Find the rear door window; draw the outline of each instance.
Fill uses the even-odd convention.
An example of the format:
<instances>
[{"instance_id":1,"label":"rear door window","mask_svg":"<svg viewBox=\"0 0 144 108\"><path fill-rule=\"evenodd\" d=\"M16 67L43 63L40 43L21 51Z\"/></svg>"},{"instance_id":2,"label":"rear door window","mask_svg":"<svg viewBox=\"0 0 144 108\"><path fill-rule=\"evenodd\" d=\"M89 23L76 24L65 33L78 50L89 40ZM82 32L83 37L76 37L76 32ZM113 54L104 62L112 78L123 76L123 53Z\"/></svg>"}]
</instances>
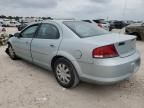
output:
<instances>
[{"instance_id":1,"label":"rear door window","mask_svg":"<svg viewBox=\"0 0 144 108\"><path fill-rule=\"evenodd\" d=\"M42 24L39 29L37 34L36 38L45 39L58 39L59 37L59 32L56 26L51 24Z\"/></svg>"}]
</instances>

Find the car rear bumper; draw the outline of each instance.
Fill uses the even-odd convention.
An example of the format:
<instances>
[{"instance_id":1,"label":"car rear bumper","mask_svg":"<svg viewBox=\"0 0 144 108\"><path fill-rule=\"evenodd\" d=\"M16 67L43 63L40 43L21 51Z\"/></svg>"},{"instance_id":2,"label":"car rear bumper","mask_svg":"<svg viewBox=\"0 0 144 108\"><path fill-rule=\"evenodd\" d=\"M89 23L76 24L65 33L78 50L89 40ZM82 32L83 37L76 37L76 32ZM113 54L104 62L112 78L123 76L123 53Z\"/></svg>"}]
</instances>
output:
<instances>
[{"instance_id":1,"label":"car rear bumper","mask_svg":"<svg viewBox=\"0 0 144 108\"><path fill-rule=\"evenodd\" d=\"M140 66L140 55L138 51L136 53L130 56L122 58L119 57L106 59L95 59L93 64L79 63L81 68L82 72L80 75L81 80L88 82L90 82L100 84L112 84L121 81L130 77L136 72L137 72Z\"/></svg>"}]
</instances>

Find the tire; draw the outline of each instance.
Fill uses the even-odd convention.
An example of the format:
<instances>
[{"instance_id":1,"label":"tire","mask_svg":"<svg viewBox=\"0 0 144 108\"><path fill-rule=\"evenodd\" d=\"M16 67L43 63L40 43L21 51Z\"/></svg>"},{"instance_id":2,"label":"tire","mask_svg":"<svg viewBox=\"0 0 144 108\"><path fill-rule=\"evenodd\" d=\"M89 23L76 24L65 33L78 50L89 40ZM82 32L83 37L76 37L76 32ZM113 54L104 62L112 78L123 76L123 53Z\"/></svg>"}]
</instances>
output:
<instances>
[{"instance_id":1,"label":"tire","mask_svg":"<svg viewBox=\"0 0 144 108\"><path fill-rule=\"evenodd\" d=\"M57 60L56 61L54 65L54 73L57 81L61 86L65 88L69 88L76 87L79 83L79 78L77 74L76 70L72 64L71 62L64 58L61 58Z\"/></svg>"},{"instance_id":2,"label":"tire","mask_svg":"<svg viewBox=\"0 0 144 108\"><path fill-rule=\"evenodd\" d=\"M134 35L138 38L136 39L140 41L141 39L142 41L142 39L139 33L135 32L136 33L131 33L131 35Z\"/></svg>"},{"instance_id":3,"label":"tire","mask_svg":"<svg viewBox=\"0 0 144 108\"><path fill-rule=\"evenodd\" d=\"M137 40L141 41L143 39L141 37L137 32L136 37L137 35Z\"/></svg>"},{"instance_id":4,"label":"tire","mask_svg":"<svg viewBox=\"0 0 144 108\"><path fill-rule=\"evenodd\" d=\"M17 58L16 54L15 54L14 50L11 45L8 45L8 52L7 50L8 54L12 60L16 60Z\"/></svg>"},{"instance_id":5,"label":"tire","mask_svg":"<svg viewBox=\"0 0 144 108\"><path fill-rule=\"evenodd\" d=\"M113 29L114 28L110 26L109 29L109 31L112 31Z\"/></svg>"}]
</instances>

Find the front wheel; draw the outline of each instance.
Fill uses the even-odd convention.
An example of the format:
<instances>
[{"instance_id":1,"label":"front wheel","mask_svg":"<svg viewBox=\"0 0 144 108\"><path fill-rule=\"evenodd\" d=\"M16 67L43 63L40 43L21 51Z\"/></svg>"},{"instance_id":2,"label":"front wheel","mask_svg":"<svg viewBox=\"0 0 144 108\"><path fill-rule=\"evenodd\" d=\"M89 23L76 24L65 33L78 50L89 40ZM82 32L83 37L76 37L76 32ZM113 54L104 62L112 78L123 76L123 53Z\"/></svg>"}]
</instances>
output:
<instances>
[{"instance_id":1,"label":"front wheel","mask_svg":"<svg viewBox=\"0 0 144 108\"><path fill-rule=\"evenodd\" d=\"M14 50L10 44L8 47L8 54L12 60L16 60L17 58L16 54L15 54Z\"/></svg>"},{"instance_id":2,"label":"front wheel","mask_svg":"<svg viewBox=\"0 0 144 108\"><path fill-rule=\"evenodd\" d=\"M59 59L55 62L54 69L55 76L57 80L58 83L65 88L71 88L77 86L79 83L79 79L76 71L74 67L71 62L66 59L62 58Z\"/></svg>"}]
</instances>

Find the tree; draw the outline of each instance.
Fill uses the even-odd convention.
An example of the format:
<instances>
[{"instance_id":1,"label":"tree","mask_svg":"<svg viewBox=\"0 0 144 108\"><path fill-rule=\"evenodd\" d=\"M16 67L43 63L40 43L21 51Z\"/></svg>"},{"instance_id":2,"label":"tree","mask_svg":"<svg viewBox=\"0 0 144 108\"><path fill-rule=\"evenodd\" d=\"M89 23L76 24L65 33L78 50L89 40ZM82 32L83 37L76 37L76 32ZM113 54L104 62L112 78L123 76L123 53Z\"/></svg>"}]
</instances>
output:
<instances>
[{"instance_id":1,"label":"tree","mask_svg":"<svg viewBox=\"0 0 144 108\"><path fill-rule=\"evenodd\" d=\"M13 17L12 16L8 16L8 19L13 19Z\"/></svg>"},{"instance_id":2,"label":"tree","mask_svg":"<svg viewBox=\"0 0 144 108\"><path fill-rule=\"evenodd\" d=\"M0 18L6 18L6 16L4 15L0 15Z\"/></svg>"},{"instance_id":3,"label":"tree","mask_svg":"<svg viewBox=\"0 0 144 108\"><path fill-rule=\"evenodd\" d=\"M19 21L20 17L16 16L15 19L17 21Z\"/></svg>"}]
</instances>

